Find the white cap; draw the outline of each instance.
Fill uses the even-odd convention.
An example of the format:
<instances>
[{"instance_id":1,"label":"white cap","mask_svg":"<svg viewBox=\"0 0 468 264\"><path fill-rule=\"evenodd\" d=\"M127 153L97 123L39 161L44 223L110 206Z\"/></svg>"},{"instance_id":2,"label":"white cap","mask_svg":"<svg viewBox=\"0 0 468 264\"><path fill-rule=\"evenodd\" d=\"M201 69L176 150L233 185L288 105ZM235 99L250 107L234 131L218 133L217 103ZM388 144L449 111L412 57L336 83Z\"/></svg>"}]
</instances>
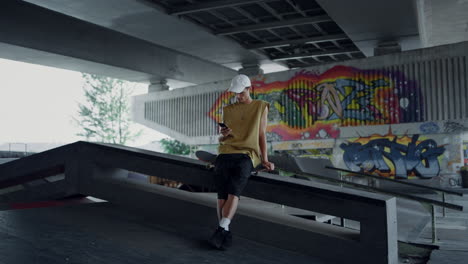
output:
<instances>
[{"instance_id":1,"label":"white cap","mask_svg":"<svg viewBox=\"0 0 468 264\"><path fill-rule=\"evenodd\" d=\"M237 93L241 93L246 87L250 87L251 86L251 82L248 76L247 76L243 74L239 74L232 79L230 89L229 87L228 91Z\"/></svg>"}]
</instances>

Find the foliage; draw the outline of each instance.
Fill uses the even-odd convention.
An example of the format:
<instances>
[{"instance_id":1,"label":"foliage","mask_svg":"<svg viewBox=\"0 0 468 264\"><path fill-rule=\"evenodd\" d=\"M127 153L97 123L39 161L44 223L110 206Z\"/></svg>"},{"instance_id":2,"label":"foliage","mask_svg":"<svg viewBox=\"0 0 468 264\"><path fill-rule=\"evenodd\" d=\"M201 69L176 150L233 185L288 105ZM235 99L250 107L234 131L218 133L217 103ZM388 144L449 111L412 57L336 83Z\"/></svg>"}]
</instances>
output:
<instances>
[{"instance_id":1,"label":"foliage","mask_svg":"<svg viewBox=\"0 0 468 264\"><path fill-rule=\"evenodd\" d=\"M169 154L180 155L189 155L191 151L191 149L190 145L185 144L177 140L173 139L165 138L167 139L162 139L160 142L165 152Z\"/></svg>"},{"instance_id":2,"label":"foliage","mask_svg":"<svg viewBox=\"0 0 468 264\"><path fill-rule=\"evenodd\" d=\"M85 137L89 141L119 144L125 145L128 141L133 141L141 135L141 131L134 133L131 131L130 108L130 95L133 89L128 82L108 77L86 74L82 73L85 83L83 87L85 94L86 104L79 104L79 119L75 119L78 125L83 130L76 135Z\"/></svg>"}]
</instances>

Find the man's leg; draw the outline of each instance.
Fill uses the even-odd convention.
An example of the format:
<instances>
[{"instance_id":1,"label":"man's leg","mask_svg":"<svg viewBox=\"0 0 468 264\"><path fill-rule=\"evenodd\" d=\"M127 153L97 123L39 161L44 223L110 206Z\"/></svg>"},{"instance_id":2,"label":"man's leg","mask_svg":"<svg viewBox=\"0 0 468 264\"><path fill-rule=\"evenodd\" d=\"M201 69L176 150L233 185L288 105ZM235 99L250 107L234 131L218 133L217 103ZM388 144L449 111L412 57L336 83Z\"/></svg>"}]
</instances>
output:
<instances>
[{"instance_id":1,"label":"man's leg","mask_svg":"<svg viewBox=\"0 0 468 264\"><path fill-rule=\"evenodd\" d=\"M234 216L236 212L238 205L239 201L239 197L235 195L229 194L228 193L228 198L225 202L223 207L222 205L222 218L227 218L231 220Z\"/></svg>"},{"instance_id":2,"label":"man's leg","mask_svg":"<svg viewBox=\"0 0 468 264\"><path fill-rule=\"evenodd\" d=\"M217 191L217 214L218 220L219 222L222 218L222 209L226 202L228 196L227 195L228 193L227 188L229 176L229 169L225 167L228 165L228 164L224 158L220 157L215 164L215 175L214 180Z\"/></svg>"},{"instance_id":3,"label":"man's leg","mask_svg":"<svg viewBox=\"0 0 468 264\"><path fill-rule=\"evenodd\" d=\"M229 226L231 222L231 220L234 216L236 212L238 206L239 198L238 196L230 194L228 194L228 196L227 200L223 200L223 206L220 207L221 217L219 223L220 229L221 227L224 231L225 229L224 238L221 246L224 250L232 245L232 235L230 231L229 230ZM220 204L219 202L218 205Z\"/></svg>"},{"instance_id":4,"label":"man's leg","mask_svg":"<svg viewBox=\"0 0 468 264\"><path fill-rule=\"evenodd\" d=\"M227 199L222 209L222 217L220 225L227 230L229 230L229 225L231 221L236 213L238 206L240 194L241 194L247 183L251 173L252 169L252 164L251 160L248 155L243 155L230 170L230 174L228 188L228 194Z\"/></svg>"},{"instance_id":5,"label":"man's leg","mask_svg":"<svg viewBox=\"0 0 468 264\"><path fill-rule=\"evenodd\" d=\"M237 158L229 161L228 165L226 164L225 170L221 170L221 166L217 167L217 171L223 176L215 178L215 182L217 185L218 193L221 189L224 191L218 194L217 209L218 216L220 219L218 228L210 239L210 243L215 247L219 249L225 249L232 245L232 235L229 229L229 225L237 210L239 201L239 195L247 182L251 169L252 164L250 158L245 154L244 160ZM222 178L225 181L221 181Z\"/></svg>"},{"instance_id":6,"label":"man's leg","mask_svg":"<svg viewBox=\"0 0 468 264\"><path fill-rule=\"evenodd\" d=\"M239 197L235 195L229 194L227 200L225 200L224 204L221 208L221 217L219 222L219 226L223 228L227 231L229 231L229 226L231 222L231 221L235 214L238 206L239 198Z\"/></svg>"},{"instance_id":7,"label":"man's leg","mask_svg":"<svg viewBox=\"0 0 468 264\"><path fill-rule=\"evenodd\" d=\"M230 242L226 244L226 237L231 235L230 234L229 230L228 232L228 228L230 221L230 220L226 218L223 218L223 213L222 213L226 205L226 203L228 199L224 197L226 197L226 193L220 193L219 195L218 193L217 208L217 214L219 223L218 227L209 240L210 244L215 248L223 250L227 248L225 246L233 242ZM232 240L232 238L229 239Z\"/></svg>"},{"instance_id":8,"label":"man's leg","mask_svg":"<svg viewBox=\"0 0 468 264\"><path fill-rule=\"evenodd\" d=\"M218 221L220 221L221 220L223 216L222 214L223 208L226 202L226 200L224 199L218 199L217 202L217 211Z\"/></svg>"}]
</instances>

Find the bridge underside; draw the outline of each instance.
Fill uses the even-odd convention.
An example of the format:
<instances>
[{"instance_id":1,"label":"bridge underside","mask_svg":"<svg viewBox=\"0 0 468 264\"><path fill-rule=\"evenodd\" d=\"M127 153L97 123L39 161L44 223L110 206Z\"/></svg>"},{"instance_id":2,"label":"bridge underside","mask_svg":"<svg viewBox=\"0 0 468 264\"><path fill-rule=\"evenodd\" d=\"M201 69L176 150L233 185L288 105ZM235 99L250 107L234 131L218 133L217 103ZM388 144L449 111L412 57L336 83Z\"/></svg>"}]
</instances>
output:
<instances>
[{"instance_id":1,"label":"bridge underside","mask_svg":"<svg viewBox=\"0 0 468 264\"><path fill-rule=\"evenodd\" d=\"M226 67L154 44L154 43L131 36L41 7L22 1L6 1L0 10L0 57L15 60L102 75L133 81L150 82L162 79L169 79L198 84L216 80L228 79L235 75L235 71Z\"/></svg>"}]
</instances>

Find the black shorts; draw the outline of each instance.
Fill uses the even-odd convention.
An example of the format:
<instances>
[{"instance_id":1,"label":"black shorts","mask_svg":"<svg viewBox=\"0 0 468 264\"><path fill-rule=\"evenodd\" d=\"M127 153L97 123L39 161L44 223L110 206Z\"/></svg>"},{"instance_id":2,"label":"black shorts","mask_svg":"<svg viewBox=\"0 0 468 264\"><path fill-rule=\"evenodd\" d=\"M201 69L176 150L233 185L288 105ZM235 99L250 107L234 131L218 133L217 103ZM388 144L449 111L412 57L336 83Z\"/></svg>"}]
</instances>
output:
<instances>
[{"instance_id":1,"label":"black shorts","mask_svg":"<svg viewBox=\"0 0 468 264\"><path fill-rule=\"evenodd\" d=\"M217 189L218 195L218 199L222 199L226 200L229 194L231 194L240 197L241 194L247 183L253 169L252 161L250 157L246 154L220 154L217 158L215 164L215 184Z\"/></svg>"}]
</instances>

